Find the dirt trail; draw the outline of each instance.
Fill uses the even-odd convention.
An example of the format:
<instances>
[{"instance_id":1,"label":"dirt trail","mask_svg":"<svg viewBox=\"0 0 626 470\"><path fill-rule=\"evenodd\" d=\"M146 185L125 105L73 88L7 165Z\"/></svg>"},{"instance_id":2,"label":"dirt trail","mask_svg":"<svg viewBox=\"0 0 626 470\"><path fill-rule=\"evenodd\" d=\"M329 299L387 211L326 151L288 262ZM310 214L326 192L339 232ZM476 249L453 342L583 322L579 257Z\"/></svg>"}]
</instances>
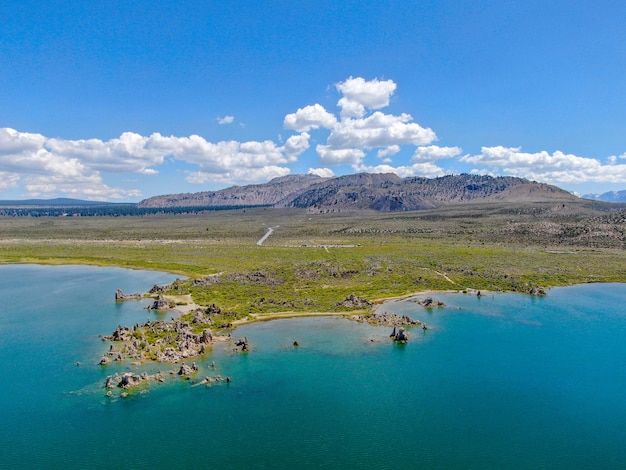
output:
<instances>
[{"instance_id":1,"label":"dirt trail","mask_svg":"<svg viewBox=\"0 0 626 470\"><path fill-rule=\"evenodd\" d=\"M274 229L270 227L267 232L262 238L258 240L256 244L259 246L262 246L263 244L267 239L273 232Z\"/></svg>"}]
</instances>

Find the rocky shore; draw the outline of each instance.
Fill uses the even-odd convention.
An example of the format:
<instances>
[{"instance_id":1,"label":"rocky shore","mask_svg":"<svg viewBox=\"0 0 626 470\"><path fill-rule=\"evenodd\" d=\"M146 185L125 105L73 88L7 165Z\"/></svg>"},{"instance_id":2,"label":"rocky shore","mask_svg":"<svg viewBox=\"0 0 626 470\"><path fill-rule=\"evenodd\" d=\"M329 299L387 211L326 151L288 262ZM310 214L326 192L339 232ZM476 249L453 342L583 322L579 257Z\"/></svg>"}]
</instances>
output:
<instances>
[{"instance_id":1,"label":"rocky shore","mask_svg":"<svg viewBox=\"0 0 626 470\"><path fill-rule=\"evenodd\" d=\"M206 323L183 322L178 320L173 322L163 321L148 321L142 324L137 324L132 327L118 326L111 335L102 337L103 341L111 341L115 343L110 346L109 352L101 359L100 364L104 365L112 361L122 361L128 359L141 362L152 360L159 362L175 363L204 354L210 346L217 342L223 342L231 340L230 336L214 335Z\"/></svg>"},{"instance_id":2,"label":"rocky shore","mask_svg":"<svg viewBox=\"0 0 626 470\"><path fill-rule=\"evenodd\" d=\"M205 354L217 342L230 342L233 352L246 353L252 349L247 337L236 340L228 333L214 333L212 329L220 329L231 325L223 322L224 313L218 306L200 307L192 303L185 308L186 313L182 319L148 321L129 327L120 325L109 335L103 336L102 340L111 342L108 352L101 357L100 365L105 366L110 363L130 360L136 365L149 361L173 364L181 363L180 368L169 371L169 375L176 375L188 378L200 370L194 361L189 365L185 361L192 360ZM384 312L383 313L351 315L349 319L374 325L394 327L390 336L394 341L404 343L408 341L409 334L404 327L409 326L420 326L427 329L425 324L406 315ZM129 372L108 376L105 385L109 396L113 389L129 389L143 384L165 381L165 375L160 371L155 374ZM171 286L162 287L156 286L149 293L156 297L148 309L163 310L170 309L176 305L171 298L167 299L164 294ZM343 308L371 308L374 303L353 294L337 305ZM141 294L125 294L119 288L114 296L116 300L144 298ZM229 378L224 379L219 376L205 378L201 383L208 385L222 381L230 382ZM419 303L427 307L444 305L429 298Z\"/></svg>"}]
</instances>

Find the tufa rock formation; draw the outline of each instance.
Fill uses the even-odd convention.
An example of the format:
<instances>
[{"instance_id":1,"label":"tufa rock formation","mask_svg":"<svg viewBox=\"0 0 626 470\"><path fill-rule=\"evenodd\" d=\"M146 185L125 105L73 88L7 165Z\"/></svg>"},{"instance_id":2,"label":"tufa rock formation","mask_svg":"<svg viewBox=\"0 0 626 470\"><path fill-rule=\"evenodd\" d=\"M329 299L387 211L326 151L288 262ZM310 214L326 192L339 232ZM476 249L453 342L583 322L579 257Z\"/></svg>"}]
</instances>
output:
<instances>
[{"instance_id":1,"label":"tufa rock formation","mask_svg":"<svg viewBox=\"0 0 626 470\"><path fill-rule=\"evenodd\" d=\"M125 294L121 289L117 289L115 295L115 300L119 300L119 301L123 300L140 299L142 298L142 295L139 293Z\"/></svg>"},{"instance_id":2,"label":"tufa rock formation","mask_svg":"<svg viewBox=\"0 0 626 470\"><path fill-rule=\"evenodd\" d=\"M405 343L408 342L408 334L404 328L400 327L396 328L395 326L390 336L395 342Z\"/></svg>"}]
</instances>

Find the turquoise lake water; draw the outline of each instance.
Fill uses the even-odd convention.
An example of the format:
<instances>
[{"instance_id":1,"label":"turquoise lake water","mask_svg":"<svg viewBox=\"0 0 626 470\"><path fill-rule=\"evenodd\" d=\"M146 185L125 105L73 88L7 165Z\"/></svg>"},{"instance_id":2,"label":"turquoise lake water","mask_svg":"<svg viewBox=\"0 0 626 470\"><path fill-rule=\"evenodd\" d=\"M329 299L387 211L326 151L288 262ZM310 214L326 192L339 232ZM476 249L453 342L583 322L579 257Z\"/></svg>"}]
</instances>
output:
<instances>
[{"instance_id":1,"label":"turquoise lake water","mask_svg":"<svg viewBox=\"0 0 626 470\"><path fill-rule=\"evenodd\" d=\"M114 291L145 292L154 284L169 283L175 276L161 273L87 267L0 266L0 468L360 468L626 468L626 284L593 284L550 290L544 299L512 294L485 295L435 294L448 307L429 311L411 301L385 303L383 310L406 314L427 322L429 330L414 329L406 346L389 342L390 328L378 328L338 318L315 318L280 320L240 327L232 336L247 336L254 351L244 355L232 353L222 344L198 362L203 370L191 382L175 378L127 398L106 398L103 386L106 375L127 370L130 364L102 367L96 364L109 345L97 337L111 333L118 324L129 325L157 317L144 309L148 300L115 303ZM233 380L209 388L194 384L207 374L210 361L217 363L217 372ZM163 364L144 367L150 373L173 369Z\"/></svg>"}]
</instances>

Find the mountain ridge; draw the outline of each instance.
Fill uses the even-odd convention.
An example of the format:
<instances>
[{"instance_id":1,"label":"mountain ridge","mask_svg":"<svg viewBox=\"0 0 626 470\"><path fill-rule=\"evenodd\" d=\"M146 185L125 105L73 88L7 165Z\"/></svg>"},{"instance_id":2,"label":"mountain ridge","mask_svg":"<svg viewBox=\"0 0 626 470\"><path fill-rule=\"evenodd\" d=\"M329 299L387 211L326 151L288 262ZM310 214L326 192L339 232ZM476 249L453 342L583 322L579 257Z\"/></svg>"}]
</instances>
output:
<instances>
[{"instance_id":1,"label":"mountain ridge","mask_svg":"<svg viewBox=\"0 0 626 470\"><path fill-rule=\"evenodd\" d=\"M610 191L600 194L586 194L581 197L592 200L608 202L615 203L622 203L626 202L626 190L619 191Z\"/></svg>"},{"instance_id":2,"label":"mountain ridge","mask_svg":"<svg viewBox=\"0 0 626 470\"><path fill-rule=\"evenodd\" d=\"M289 175L272 179L268 183L231 187L216 191L155 196L139 202L137 207L144 208L258 206L305 208L323 211L369 209L386 212L431 209L441 206L478 200L553 201L573 201L579 198L558 187L509 176L496 177L470 174L450 175L435 178L415 177L402 178L393 173L359 173L348 175L326 178L313 175Z\"/></svg>"}]
</instances>

